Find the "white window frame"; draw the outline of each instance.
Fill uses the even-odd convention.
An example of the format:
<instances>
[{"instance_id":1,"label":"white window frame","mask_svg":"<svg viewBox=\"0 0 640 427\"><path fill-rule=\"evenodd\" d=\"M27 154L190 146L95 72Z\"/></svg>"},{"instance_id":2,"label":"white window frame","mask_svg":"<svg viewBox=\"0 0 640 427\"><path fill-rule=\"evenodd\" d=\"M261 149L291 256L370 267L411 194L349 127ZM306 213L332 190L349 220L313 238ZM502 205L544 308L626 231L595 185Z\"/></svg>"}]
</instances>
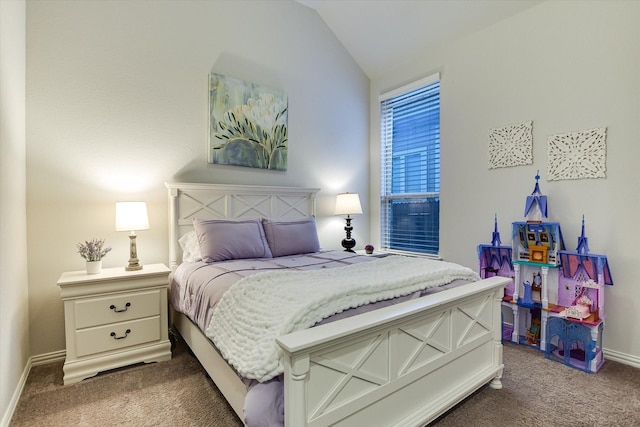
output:
<instances>
[{"instance_id":1,"label":"white window frame","mask_svg":"<svg viewBox=\"0 0 640 427\"><path fill-rule=\"evenodd\" d=\"M408 251L390 248L391 242L389 219L389 202L400 199L431 199L440 197L440 189L436 192L427 192L427 176L420 177L419 192L407 193L403 192L393 193L392 186L391 166L394 158L418 153L422 156L427 156L427 149L423 147L410 148L401 152L392 153L388 152L392 144L390 130L386 129L387 119L382 112L382 103L420 88L440 81L440 73L436 73L396 89L381 94L379 98L381 109L381 201L380 209L381 239L381 250L428 257L437 259L441 259L438 253L432 253ZM438 237L438 251L439 249L439 235ZM437 232L439 233L439 225Z\"/></svg>"}]
</instances>

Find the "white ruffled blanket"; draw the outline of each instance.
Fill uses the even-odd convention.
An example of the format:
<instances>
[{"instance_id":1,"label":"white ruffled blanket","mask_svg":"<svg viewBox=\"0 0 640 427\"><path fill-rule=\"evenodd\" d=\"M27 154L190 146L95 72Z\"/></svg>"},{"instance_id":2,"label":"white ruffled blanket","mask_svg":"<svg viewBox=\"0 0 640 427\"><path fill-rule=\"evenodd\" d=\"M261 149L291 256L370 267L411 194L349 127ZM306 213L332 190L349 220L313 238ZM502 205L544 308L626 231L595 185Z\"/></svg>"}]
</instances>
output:
<instances>
[{"instance_id":1,"label":"white ruffled blanket","mask_svg":"<svg viewBox=\"0 0 640 427\"><path fill-rule=\"evenodd\" d=\"M226 291L214 310L206 335L212 340L225 358L244 377L264 382L284 372L282 352L275 340L280 336L298 330L310 327L327 317L353 307L409 294L418 291L445 284L457 279L479 280L479 276L469 268L449 262L399 256L389 256L383 259L336 268L307 271L276 271L259 273L242 279Z\"/></svg>"}]
</instances>

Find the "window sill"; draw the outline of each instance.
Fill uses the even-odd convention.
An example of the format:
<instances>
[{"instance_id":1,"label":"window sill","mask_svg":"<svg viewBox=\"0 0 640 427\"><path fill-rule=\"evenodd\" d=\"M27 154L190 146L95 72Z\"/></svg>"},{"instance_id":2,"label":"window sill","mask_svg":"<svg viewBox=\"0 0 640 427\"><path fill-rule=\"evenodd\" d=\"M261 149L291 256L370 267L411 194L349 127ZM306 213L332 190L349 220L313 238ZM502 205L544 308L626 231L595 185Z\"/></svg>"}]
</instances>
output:
<instances>
[{"instance_id":1,"label":"window sill","mask_svg":"<svg viewBox=\"0 0 640 427\"><path fill-rule=\"evenodd\" d=\"M427 254L416 252L403 251L384 248L382 250L384 253L391 254L407 256L424 258L442 261L444 259L438 255L432 254Z\"/></svg>"}]
</instances>

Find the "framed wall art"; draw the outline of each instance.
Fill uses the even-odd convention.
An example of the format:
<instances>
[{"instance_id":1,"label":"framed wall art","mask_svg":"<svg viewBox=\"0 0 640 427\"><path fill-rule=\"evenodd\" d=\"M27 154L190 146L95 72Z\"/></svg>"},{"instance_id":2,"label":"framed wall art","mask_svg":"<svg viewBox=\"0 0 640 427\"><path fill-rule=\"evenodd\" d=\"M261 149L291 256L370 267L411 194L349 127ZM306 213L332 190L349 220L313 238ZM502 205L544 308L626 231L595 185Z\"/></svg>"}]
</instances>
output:
<instances>
[{"instance_id":1,"label":"framed wall art","mask_svg":"<svg viewBox=\"0 0 640 427\"><path fill-rule=\"evenodd\" d=\"M256 84L217 74L211 73L209 77L209 131L208 162L212 164L222 164L283 171L287 170L288 132L288 100L285 92Z\"/></svg>"}]
</instances>

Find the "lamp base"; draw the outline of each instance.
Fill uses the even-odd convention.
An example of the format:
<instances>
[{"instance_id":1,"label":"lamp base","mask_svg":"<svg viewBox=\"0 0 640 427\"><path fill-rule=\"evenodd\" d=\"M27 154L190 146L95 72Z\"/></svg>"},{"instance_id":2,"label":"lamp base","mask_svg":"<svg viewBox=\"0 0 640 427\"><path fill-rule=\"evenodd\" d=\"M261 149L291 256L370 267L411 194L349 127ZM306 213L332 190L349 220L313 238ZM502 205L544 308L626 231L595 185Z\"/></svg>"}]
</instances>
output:
<instances>
[{"instance_id":1,"label":"lamp base","mask_svg":"<svg viewBox=\"0 0 640 427\"><path fill-rule=\"evenodd\" d=\"M125 271L134 271L141 270L143 267L139 264L139 260L137 256L136 236L133 231L129 237L130 239L130 257L128 266L125 267Z\"/></svg>"},{"instance_id":2,"label":"lamp base","mask_svg":"<svg viewBox=\"0 0 640 427\"><path fill-rule=\"evenodd\" d=\"M351 220L352 220L348 214L346 220L346 225L344 229L346 233L346 238L342 240L341 244L345 249L346 252L354 252L353 249L356 245L356 241L351 236L351 230L352 232L353 228L351 225Z\"/></svg>"},{"instance_id":3,"label":"lamp base","mask_svg":"<svg viewBox=\"0 0 640 427\"><path fill-rule=\"evenodd\" d=\"M346 238L342 240L341 244L344 249L345 247L345 250L343 251L350 252L354 253L356 252L352 249L356 246L356 242L355 239L346 239Z\"/></svg>"}]
</instances>

